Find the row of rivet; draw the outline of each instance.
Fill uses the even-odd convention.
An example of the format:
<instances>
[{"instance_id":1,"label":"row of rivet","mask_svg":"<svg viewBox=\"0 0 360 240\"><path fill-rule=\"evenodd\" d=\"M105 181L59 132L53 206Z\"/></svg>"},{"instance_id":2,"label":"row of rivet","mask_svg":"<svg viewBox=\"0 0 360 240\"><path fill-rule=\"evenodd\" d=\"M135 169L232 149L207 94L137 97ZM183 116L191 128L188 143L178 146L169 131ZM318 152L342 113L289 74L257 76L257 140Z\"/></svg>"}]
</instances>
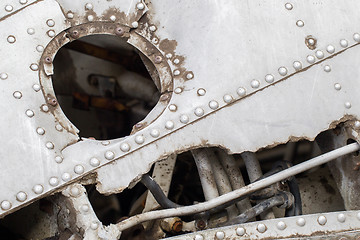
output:
<instances>
[{"instance_id":1,"label":"row of rivet","mask_svg":"<svg viewBox=\"0 0 360 240\"><path fill-rule=\"evenodd\" d=\"M11 44L15 43L16 41L16 37L14 35L10 35L7 37L7 41ZM46 22L46 24L50 27L56 26L54 20L50 19L49 18ZM52 38L56 35L55 31L51 29L47 31L47 35ZM27 32L30 35L34 35L35 33L35 29L33 28L29 28L28 27ZM43 46L41 50L41 48L37 49L38 52L42 52L43 48ZM32 67L31 69L35 71Z\"/></svg>"},{"instance_id":2,"label":"row of rivet","mask_svg":"<svg viewBox=\"0 0 360 240\"><path fill-rule=\"evenodd\" d=\"M24 202L27 198L27 194L21 190L16 196L16 199L20 202ZM33 187L33 192L36 194L40 194L44 191L44 187L40 184L38 184ZM1 202L1 206L2 210L9 210L12 206L10 202L6 200ZM52 186L56 186L60 183L57 177L51 177L49 180L49 184ZM22 97L22 93L20 91L16 91L12 94L14 98L19 99ZM34 117L34 112L29 109L25 111L26 116L30 118ZM17 40L13 35L9 35L7 39L8 43L13 43ZM39 69L38 64L34 63L30 65L30 70L36 71ZM49 27L53 27L55 24L54 20L48 19L46 23ZM43 128L39 127L35 131L40 135L44 135L45 131ZM46 142L45 146L49 149L54 149L54 144L51 142ZM38 92L41 88L39 84L34 84L32 87L35 92ZM47 33L49 37L55 37L55 31L50 29ZM9 76L5 73L1 73L0 76L1 80L6 80ZM70 180L70 174L66 173L62 177L64 181ZM35 30L32 28L28 28L27 31L28 34L31 35L35 34ZM42 52L44 49L40 44L36 48L37 52ZM48 107L44 104L41 109L46 112L48 111ZM28 0L20 0L20 3L25 4Z\"/></svg>"},{"instance_id":3,"label":"row of rivet","mask_svg":"<svg viewBox=\"0 0 360 240\"><path fill-rule=\"evenodd\" d=\"M124 153L128 153L131 149L130 143L124 142L120 144L120 150ZM202 107L196 107L193 112L196 117L200 117L204 116L205 112ZM113 160L116 156L114 152L115 151L107 150L104 155L105 159L109 160ZM134 138L135 143L138 145L142 145L145 141L145 137L142 135L136 135ZM209 109L215 110L219 108L219 104L216 100L212 100L208 103ZM187 124L190 120L189 116L185 114L181 114L179 120L183 124ZM169 120L165 122L165 129L170 130L174 129L175 125L173 121ZM158 138L160 135L160 131L157 129L152 129L150 132L150 136L153 138ZM226 103L230 103L234 101L234 99L231 95L227 94L223 96L223 101ZM241 87L237 89L237 93L239 97L243 97L247 94L245 88ZM91 157L90 164L92 167L96 167L100 165L100 160ZM272 74L268 74L264 77L266 82L270 83L274 82L274 78ZM252 80L250 85L254 88L258 88L260 86L260 82L257 80ZM279 74L283 76L287 75L287 69L284 67L279 67ZM207 90L200 88L197 92L199 96L204 96ZM178 107L174 104L170 104L168 108L171 111L176 111ZM55 159L56 163L61 163L63 159L59 155ZM301 69L301 62L295 62L295 68ZM173 91L176 93L181 93L183 89L177 88ZM318 53L315 55L323 59L323 54ZM83 167L81 171L77 171L75 172L81 175L84 171ZM102 145L108 145L107 143Z\"/></svg>"},{"instance_id":4,"label":"row of rivet","mask_svg":"<svg viewBox=\"0 0 360 240\"><path fill-rule=\"evenodd\" d=\"M264 223L260 223L256 226L256 230L260 233L264 233L267 231L267 227ZM246 229L243 227L237 227L235 230L236 235L239 236L244 236L246 233ZM327 221L326 217L322 215L320 215L317 219L318 224L322 226L326 225ZM224 231L217 231L215 234L215 239L220 239L218 240L225 239L226 235ZM306 221L305 218L301 217L296 220L296 224L300 227L304 227L306 225ZM276 227L279 230L284 230L288 227L284 221L281 221L277 222ZM337 221L340 223L345 223L346 219L346 218L345 214L341 213L337 215ZM194 238L192 239L197 240L204 240L204 236L201 234L196 234ZM360 221L360 211L356 216L359 221Z\"/></svg>"}]
</instances>

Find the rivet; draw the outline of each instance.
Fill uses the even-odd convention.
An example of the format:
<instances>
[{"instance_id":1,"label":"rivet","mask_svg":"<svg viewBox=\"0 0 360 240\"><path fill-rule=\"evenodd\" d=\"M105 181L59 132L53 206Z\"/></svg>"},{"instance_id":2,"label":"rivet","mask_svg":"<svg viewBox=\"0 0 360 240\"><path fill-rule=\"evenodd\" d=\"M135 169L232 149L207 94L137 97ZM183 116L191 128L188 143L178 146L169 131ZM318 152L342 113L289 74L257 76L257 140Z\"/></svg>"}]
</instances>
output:
<instances>
[{"instance_id":1,"label":"rivet","mask_svg":"<svg viewBox=\"0 0 360 240\"><path fill-rule=\"evenodd\" d=\"M53 27L55 24L54 20L52 19L48 19L47 22L46 22L49 27Z\"/></svg>"},{"instance_id":2,"label":"rivet","mask_svg":"<svg viewBox=\"0 0 360 240\"><path fill-rule=\"evenodd\" d=\"M110 144L110 141L106 140L107 141L103 141L100 143L104 146L106 146Z\"/></svg>"},{"instance_id":3,"label":"rivet","mask_svg":"<svg viewBox=\"0 0 360 240\"><path fill-rule=\"evenodd\" d=\"M94 167L96 167L100 165L100 161L96 158L94 157L90 159L90 165Z\"/></svg>"},{"instance_id":4,"label":"rivet","mask_svg":"<svg viewBox=\"0 0 360 240\"><path fill-rule=\"evenodd\" d=\"M80 194L80 189L77 187L72 187L70 190L71 195L75 197L79 196Z\"/></svg>"},{"instance_id":5,"label":"rivet","mask_svg":"<svg viewBox=\"0 0 360 240\"><path fill-rule=\"evenodd\" d=\"M349 102L345 102L345 104L344 104L347 109L350 109L351 107L351 103Z\"/></svg>"},{"instance_id":6,"label":"rivet","mask_svg":"<svg viewBox=\"0 0 360 240\"><path fill-rule=\"evenodd\" d=\"M67 18L72 19L74 16L75 15L71 12L68 12L67 14Z\"/></svg>"},{"instance_id":7,"label":"rivet","mask_svg":"<svg viewBox=\"0 0 360 240\"><path fill-rule=\"evenodd\" d=\"M16 39L13 35L9 35L7 38L7 40L9 43L13 43L17 40Z\"/></svg>"},{"instance_id":8,"label":"rivet","mask_svg":"<svg viewBox=\"0 0 360 240\"><path fill-rule=\"evenodd\" d=\"M153 25L149 27L149 30L153 32L156 31L157 27L156 29L156 26Z\"/></svg>"},{"instance_id":9,"label":"rivet","mask_svg":"<svg viewBox=\"0 0 360 240\"><path fill-rule=\"evenodd\" d=\"M152 131L151 129L150 135L155 138L159 137L160 133L157 129L153 129Z\"/></svg>"},{"instance_id":10,"label":"rivet","mask_svg":"<svg viewBox=\"0 0 360 240\"><path fill-rule=\"evenodd\" d=\"M287 3L286 2L285 7L287 10L292 10L293 9L293 5L291 3Z\"/></svg>"},{"instance_id":11,"label":"rivet","mask_svg":"<svg viewBox=\"0 0 360 240\"><path fill-rule=\"evenodd\" d=\"M225 103L229 103L233 101L233 97L231 95L227 94L223 96L223 99Z\"/></svg>"},{"instance_id":12,"label":"rivet","mask_svg":"<svg viewBox=\"0 0 360 240\"><path fill-rule=\"evenodd\" d=\"M52 62L52 58L49 56L48 56L44 58L44 62L47 64L51 64Z\"/></svg>"},{"instance_id":13,"label":"rivet","mask_svg":"<svg viewBox=\"0 0 360 240\"><path fill-rule=\"evenodd\" d=\"M168 107L170 111L172 111L173 112L177 110L177 106L173 104L170 104L172 105L168 105L170 106Z\"/></svg>"},{"instance_id":14,"label":"rivet","mask_svg":"<svg viewBox=\"0 0 360 240\"><path fill-rule=\"evenodd\" d=\"M44 48L43 46L39 45L36 47L36 50L39 52L43 52Z\"/></svg>"},{"instance_id":15,"label":"rivet","mask_svg":"<svg viewBox=\"0 0 360 240\"><path fill-rule=\"evenodd\" d=\"M221 240L225 238L225 233L223 231L219 231L218 233L217 231L215 235L217 239Z\"/></svg>"},{"instance_id":16,"label":"rivet","mask_svg":"<svg viewBox=\"0 0 360 240\"><path fill-rule=\"evenodd\" d=\"M38 84L34 84L32 87L34 91L38 92L40 89L40 85Z\"/></svg>"},{"instance_id":17,"label":"rivet","mask_svg":"<svg viewBox=\"0 0 360 240\"><path fill-rule=\"evenodd\" d=\"M5 8L5 9L7 12L11 12L13 9L14 8L10 5L6 5Z\"/></svg>"},{"instance_id":18,"label":"rivet","mask_svg":"<svg viewBox=\"0 0 360 240\"><path fill-rule=\"evenodd\" d=\"M180 118L180 122L184 124L188 123L189 121L189 117L186 115L181 115Z\"/></svg>"},{"instance_id":19,"label":"rivet","mask_svg":"<svg viewBox=\"0 0 360 240\"><path fill-rule=\"evenodd\" d=\"M49 180L49 184L52 186L57 186L59 182L59 181L57 177L51 177Z\"/></svg>"},{"instance_id":20,"label":"rivet","mask_svg":"<svg viewBox=\"0 0 360 240\"><path fill-rule=\"evenodd\" d=\"M165 57L169 59L172 58L172 54L170 53L168 53L164 56L167 56Z\"/></svg>"},{"instance_id":21,"label":"rivet","mask_svg":"<svg viewBox=\"0 0 360 240\"><path fill-rule=\"evenodd\" d=\"M183 89L179 87L175 88L174 92L177 94L178 94L182 93ZM179 73L180 73L180 72L179 71Z\"/></svg>"},{"instance_id":22,"label":"rivet","mask_svg":"<svg viewBox=\"0 0 360 240\"><path fill-rule=\"evenodd\" d=\"M88 204L85 204L81 206L81 210L84 212L88 212L89 210L90 209Z\"/></svg>"},{"instance_id":23,"label":"rivet","mask_svg":"<svg viewBox=\"0 0 360 240\"><path fill-rule=\"evenodd\" d=\"M324 54L323 51L319 50L318 49L315 53L315 56L319 59L320 59L324 58Z\"/></svg>"},{"instance_id":24,"label":"rivet","mask_svg":"<svg viewBox=\"0 0 360 240\"><path fill-rule=\"evenodd\" d=\"M214 100L213 100L209 102L209 107L214 110L218 108L219 106L218 102Z\"/></svg>"},{"instance_id":25,"label":"rivet","mask_svg":"<svg viewBox=\"0 0 360 240\"><path fill-rule=\"evenodd\" d=\"M69 173L63 173L62 176L62 180L66 182L70 180L71 180L71 174Z\"/></svg>"},{"instance_id":26,"label":"rivet","mask_svg":"<svg viewBox=\"0 0 360 240\"><path fill-rule=\"evenodd\" d=\"M206 90L202 88L200 88L197 90L197 94L200 96L204 96L206 94Z\"/></svg>"},{"instance_id":27,"label":"rivet","mask_svg":"<svg viewBox=\"0 0 360 240\"><path fill-rule=\"evenodd\" d=\"M39 127L36 129L36 132L40 135L44 135L45 134L45 130L43 128Z\"/></svg>"},{"instance_id":28,"label":"rivet","mask_svg":"<svg viewBox=\"0 0 360 240\"><path fill-rule=\"evenodd\" d=\"M158 64L162 62L162 57L160 55L156 55L158 56L155 56L154 61L157 65Z\"/></svg>"},{"instance_id":29,"label":"rivet","mask_svg":"<svg viewBox=\"0 0 360 240\"><path fill-rule=\"evenodd\" d=\"M136 6L137 9L139 10L143 10L145 7L143 3L138 3Z\"/></svg>"},{"instance_id":30,"label":"rivet","mask_svg":"<svg viewBox=\"0 0 360 240\"><path fill-rule=\"evenodd\" d=\"M341 39L340 42L340 46L344 48L346 48L348 45L348 41L344 39Z\"/></svg>"},{"instance_id":31,"label":"rivet","mask_svg":"<svg viewBox=\"0 0 360 240\"><path fill-rule=\"evenodd\" d=\"M56 124L55 127L56 130L58 131L62 131L63 129L63 128L60 124Z\"/></svg>"},{"instance_id":32,"label":"rivet","mask_svg":"<svg viewBox=\"0 0 360 240\"><path fill-rule=\"evenodd\" d=\"M106 151L105 153L105 157L107 160L111 160L114 159L115 155L114 152L110 151Z\"/></svg>"},{"instance_id":33,"label":"rivet","mask_svg":"<svg viewBox=\"0 0 360 240\"><path fill-rule=\"evenodd\" d=\"M27 2L27 0L19 0L20 4L26 4Z\"/></svg>"},{"instance_id":34,"label":"rivet","mask_svg":"<svg viewBox=\"0 0 360 240\"><path fill-rule=\"evenodd\" d=\"M42 111L47 112L49 111L49 109L47 105L45 104L44 103L41 107Z\"/></svg>"},{"instance_id":35,"label":"rivet","mask_svg":"<svg viewBox=\"0 0 360 240\"><path fill-rule=\"evenodd\" d=\"M257 80L252 80L250 84L252 88L258 88L260 86L260 82Z\"/></svg>"},{"instance_id":36,"label":"rivet","mask_svg":"<svg viewBox=\"0 0 360 240\"><path fill-rule=\"evenodd\" d=\"M176 76L178 76L180 73L180 71L178 70L174 70L173 74Z\"/></svg>"},{"instance_id":37,"label":"rivet","mask_svg":"<svg viewBox=\"0 0 360 240\"><path fill-rule=\"evenodd\" d=\"M38 184L33 187L33 192L37 194L41 194L42 193L44 189L42 185Z\"/></svg>"},{"instance_id":38,"label":"rivet","mask_svg":"<svg viewBox=\"0 0 360 240\"><path fill-rule=\"evenodd\" d=\"M341 85L339 83L335 83L334 86L335 89L339 91L340 89L341 91Z\"/></svg>"},{"instance_id":39,"label":"rivet","mask_svg":"<svg viewBox=\"0 0 360 240\"><path fill-rule=\"evenodd\" d=\"M84 167L81 165L75 165L74 170L74 171L76 174L80 174L84 173Z\"/></svg>"},{"instance_id":40,"label":"rivet","mask_svg":"<svg viewBox=\"0 0 360 240\"><path fill-rule=\"evenodd\" d=\"M355 33L353 36L354 41L359 42L360 42L360 34L359 33Z\"/></svg>"},{"instance_id":41,"label":"rivet","mask_svg":"<svg viewBox=\"0 0 360 240\"><path fill-rule=\"evenodd\" d=\"M131 24L133 28L137 28L138 26L138 22L134 21L135 22L131 22L133 23Z\"/></svg>"},{"instance_id":42,"label":"rivet","mask_svg":"<svg viewBox=\"0 0 360 240\"><path fill-rule=\"evenodd\" d=\"M331 54L335 52L335 47L332 45L328 45L326 49L327 52Z\"/></svg>"},{"instance_id":43,"label":"rivet","mask_svg":"<svg viewBox=\"0 0 360 240\"><path fill-rule=\"evenodd\" d=\"M93 222L90 224L90 228L93 230L96 230L98 227L98 223L97 222Z\"/></svg>"},{"instance_id":44,"label":"rivet","mask_svg":"<svg viewBox=\"0 0 360 240\"><path fill-rule=\"evenodd\" d=\"M28 111L27 109L25 113L29 118L30 116L30 118L34 116L34 112L33 111L28 109Z\"/></svg>"},{"instance_id":45,"label":"rivet","mask_svg":"<svg viewBox=\"0 0 360 240\"><path fill-rule=\"evenodd\" d=\"M128 152L130 149L130 145L127 143L122 143L120 146L121 151L126 152Z\"/></svg>"},{"instance_id":46,"label":"rivet","mask_svg":"<svg viewBox=\"0 0 360 240\"><path fill-rule=\"evenodd\" d=\"M204 237L202 235L198 234L196 234L194 238L194 240L204 240Z\"/></svg>"},{"instance_id":47,"label":"rivet","mask_svg":"<svg viewBox=\"0 0 360 240\"><path fill-rule=\"evenodd\" d=\"M342 223L345 222L346 218L347 217L343 214L341 213L337 216L337 220Z\"/></svg>"},{"instance_id":48,"label":"rivet","mask_svg":"<svg viewBox=\"0 0 360 240\"><path fill-rule=\"evenodd\" d=\"M49 30L48 32L47 30L47 35L50 37L54 37L55 35L55 31L53 30Z\"/></svg>"},{"instance_id":49,"label":"rivet","mask_svg":"<svg viewBox=\"0 0 360 240\"><path fill-rule=\"evenodd\" d=\"M311 35L306 38L306 42L308 46L308 48L312 49L312 50L316 48L316 42L317 42L315 38L314 39Z\"/></svg>"},{"instance_id":50,"label":"rivet","mask_svg":"<svg viewBox=\"0 0 360 240\"><path fill-rule=\"evenodd\" d=\"M115 34L119 36L120 36L124 35L125 31L122 27L117 27L115 30Z\"/></svg>"},{"instance_id":51,"label":"rivet","mask_svg":"<svg viewBox=\"0 0 360 240\"><path fill-rule=\"evenodd\" d=\"M204 114L204 110L201 108L199 107L194 110L194 114L199 117L203 116Z\"/></svg>"},{"instance_id":52,"label":"rivet","mask_svg":"<svg viewBox=\"0 0 360 240\"><path fill-rule=\"evenodd\" d=\"M38 69L38 65L34 63L30 65L30 69L34 71L37 71Z\"/></svg>"},{"instance_id":53,"label":"rivet","mask_svg":"<svg viewBox=\"0 0 360 240\"><path fill-rule=\"evenodd\" d=\"M293 64L294 69L297 71L301 70L302 68L302 63L298 61L295 61Z\"/></svg>"},{"instance_id":54,"label":"rivet","mask_svg":"<svg viewBox=\"0 0 360 240\"><path fill-rule=\"evenodd\" d=\"M62 163L63 159L64 158L60 156L56 156L55 158L55 162L58 163Z\"/></svg>"},{"instance_id":55,"label":"rivet","mask_svg":"<svg viewBox=\"0 0 360 240\"><path fill-rule=\"evenodd\" d=\"M135 137L135 142L140 145L141 144L143 144L145 139L144 138L142 135L139 135Z\"/></svg>"},{"instance_id":56,"label":"rivet","mask_svg":"<svg viewBox=\"0 0 360 240\"><path fill-rule=\"evenodd\" d=\"M274 82L274 76L270 74L267 74L265 77L265 81L268 83L270 83Z\"/></svg>"},{"instance_id":57,"label":"rivet","mask_svg":"<svg viewBox=\"0 0 360 240\"><path fill-rule=\"evenodd\" d=\"M52 142L48 142L44 145L49 149L54 149L54 144Z\"/></svg>"},{"instance_id":58,"label":"rivet","mask_svg":"<svg viewBox=\"0 0 360 240\"><path fill-rule=\"evenodd\" d=\"M354 125L356 129L357 128L360 128L360 121L355 121Z\"/></svg>"},{"instance_id":59,"label":"rivet","mask_svg":"<svg viewBox=\"0 0 360 240\"><path fill-rule=\"evenodd\" d=\"M25 192L21 191L17 193L16 198L19 202L24 202L27 198L27 194Z\"/></svg>"},{"instance_id":60,"label":"rivet","mask_svg":"<svg viewBox=\"0 0 360 240\"><path fill-rule=\"evenodd\" d=\"M305 226L306 222L304 218L301 218L297 219L296 223L297 225L302 227Z\"/></svg>"},{"instance_id":61,"label":"rivet","mask_svg":"<svg viewBox=\"0 0 360 240\"><path fill-rule=\"evenodd\" d=\"M326 217L324 216L319 216L317 220L320 225L325 225L327 221Z\"/></svg>"},{"instance_id":62,"label":"rivet","mask_svg":"<svg viewBox=\"0 0 360 240\"><path fill-rule=\"evenodd\" d=\"M94 20L94 16L92 15L88 15L87 18L88 21L93 21Z\"/></svg>"},{"instance_id":63,"label":"rivet","mask_svg":"<svg viewBox=\"0 0 360 240\"><path fill-rule=\"evenodd\" d=\"M179 64L180 62L181 61L177 58L176 57L173 61L174 64Z\"/></svg>"},{"instance_id":64,"label":"rivet","mask_svg":"<svg viewBox=\"0 0 360 240\"><path fill-rule=\"evenodd\" d=\"M299 27L303 27L304 26L304 22L302 20L298 20L296 23L297 26Z\"/></svg>"},{"instance_id":65,"label":"rivet","mask_svg":"<svg viewBox=\"0 0 360 240\"><path fill-rule=\"evenodd\" d=\"M285 222L281 221L280 220L277 224L277 228L280 230L284 230L286 227L286 226Z\"/></svg>"},{"instance_id":66,"label":"rivet","mask_svg":"<svg viewBox=\"0 0 360 240\"><path fill-rule=\"evenodd\" d=\"M8 78L8 74L6 73L2 73L1 72L0 77L2 80L6 80Z\"/></svg>"},{"instance_id":67,"label":"rivet","mask_svg":"<svg viewBox=\"0 0 360 240\"><path fill-rule=\"evenodd\" d=\"M236 228L236 234L239 236L243 236L246 232L244 228L243 227L240 227Z\"/></svg>"},{"instance_id":68,"label":"rivet","mask_svg":"<svg viewBox=\"0 0 360 240\"><path fill-rule=\"evenodd\" d=\"M57 104L57 100L56 99L52 97L48 97L47 102L49 104L53 106L56 106Z\"/></svg>"},{"instance_id":69,"label":"rivet","mask_svg":"<svg viewBox=\"0 0 360 240\"><path fill-rule=\"evenodd\" d=\"M331 67L329 65L325 65L324 68L325 73L326 72L330 72L331 71Z\"/></svg>"},{"instance_id":70,"label":"rivet","mask_svg":"<svg viewBox=\"0 0 360 240\"><path fill-rule=\"evenodd\" d=\"M27 31L28 34L31 35L35 34L35 32L34 28L28 28Z\"/></svg>"},{"instance_id":71,"label":"rivet","mask_svg":"<svg viewBox=\"0 0 360 240\"><path fill-rule=\"evenodd\" d=\"M139 122L140 123L136 123L134 127L137 129L139 129L143 127L145 125L143 123Z\"/></svg>"},{"instance_id":72,"label":"rivet","mask_svg":"<svg viewBox=\"0 0 360 240\"><path fill-rule=\"evenodd\" d=\"M282 76L288 75L287 74L287 69L284 67L280 67L278 70L279 74Z\"/></svg>"},{"instance_id":73,"label":"rivet","mask_svg":"<svg viewBox=\"0 0 360 240\"><path fill-rule=\"evenodd\" d=\"M169 94L165 94L161 95L161 96L159 100L161 101L165 101L169 99Z\"/></svg>"},{"instance_id":74,"label":"rivet","mask_svg":"<svg viewBox=\"0 0 360 240\"><path fill-rule=\"evenodd\" d=\"M193 78L194 77L192 73L188 73L186 76L187 79L189 80Z\"/></svg>"},{"instance_id":75,"label":"rivet","mask_svg":"<svg viewBox=\"0 0 360 240\"><path fill-rule=\"evenodd\" d=\"M311 64L313 64L315 61L315 57L311 55L308 55L307 58L307 62Z\"/></svg>"},{"instance_id":76,"label":"rivet","mask_svg":"<svg viewBox=\"0 0 360 240\"><path fill-rule=\"evenodd\" d=\"M174 122L169 120L169 122L168 120L165 124L165 128L169 130L173 129L174 127Z\"/></svg>"},{"instance_id":77,"label":"rivet","mask_svg":"<svg viewBox=\"0 0 360 240\"><path fill-rule=\"evenodd\" d=\"M87 10L92 10L93 9L93 5L90 3L86 3L85 8Z\"/></svg>"},{"instance_id":78,"label":"rivet","mask_svg":"<svg viewBox=\"0 0 360 240\"><path fill-rule=\"evenodd\" d=\"M1 209L4 210L9 210L11 207L11 203L9 201L5 200L1 202Z\"/></svg>"},{"instance_id":79,"label":"rivet","mask_svg":"<svg viewBox=\"0 0 360 240\"><path fill-rule=\"evenodd\" d=\"M257 231L261 233L264 233L267 229L266 225L262 224L258 224L257 227Z\"/></svg>"},{"instance_id":80,"label":"rivet","mask_svg":"<svg viewBox=\"0 0 360 240\"><path fill-rule=\"evenodd\" d=\"M357 219L360 220L360 212L358 212L357 215Z\"/></svg>"},{"instance_id":81,"label":"rivet","mask_svg":"<svg viewBox=\"0 0 360 240\"><path fill-rule=\"evenodd\" d=\"M18 91L16 91L13 93L13 97L17 99L21 99L22 95L22 93Z\"/></svg>"},{"instance_id":82,"label":"rivet","mask_svg":"<svg viewBox=\"0 0 360 240\"><path fill-rule=\"evenodd\" d=\"M110 19L111 21L115 22L116 20L116 16L112 15L111 14Z\"/></svg>"}]
</instances>

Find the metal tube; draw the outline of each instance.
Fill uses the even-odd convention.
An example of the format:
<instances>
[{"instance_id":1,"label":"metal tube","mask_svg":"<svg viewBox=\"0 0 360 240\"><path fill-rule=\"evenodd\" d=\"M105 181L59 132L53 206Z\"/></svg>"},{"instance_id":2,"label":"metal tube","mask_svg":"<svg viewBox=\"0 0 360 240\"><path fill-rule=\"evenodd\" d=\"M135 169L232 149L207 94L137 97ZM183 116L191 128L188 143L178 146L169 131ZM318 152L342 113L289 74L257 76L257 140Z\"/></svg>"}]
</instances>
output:
<instances>
[{"instance_id":1,"label":"metal tube","mask_svg":"<svg viewBox=\"0 0 360 240\"><path fill-rule=\"evenodd\" d=\"M233 190L238 189L239 189L245 186L245 185L242 174L238 165L236 162L235 158L231 155L227 154L224 150L220 149L218 149L214 152L218 154L220 160L222 165L226 172L229 178L229 180ZM252 207L249 199L247 198L246 198L236 203L237 207L241 213Z\"/></svg>"},{"instance_id":2,"label":"metal tube","mask_svg":"<svg viewBox=\"0 0 360 240\"><path fill-rule=\"evenodd\" d=\"M309 160L296 165L266 178L253 183L245 187L233 191L206 202L200 203L193 205L171 209L159 210L136 215L118 223L116 225L120 231L124 230L143 222L155 219L177 216L181 216L193 214L206 211L216 207L247 195L280 181L325 163L342 156L359 150L360 148L358 143L353 143L332 151Z\"/></svg>"},{"instance_id":3,"label":"metal tube","mask_svg":"<svg viewBox=\"0 0 360 240\"><path fill-rule=\"evenodd\" d=\"M258 179L263 175L261 167L259 162L255 154L251 152L245 152L241 154L241 156L244 161L249 178L251 183L255 182ZM262 213L260 217L262 218L260 219L274 219L275 217L274 213L273 213L270 208L268 211Z\"/></svg>"},{"instance_id":4,"label":"metal tube","mask_svg":"<svg viewBox=\"0 0 360 240\"><path fill-rule=\"evenodd\" d=\"M196 149L191 151L197 167L205 199L207 201L215 198L219 196L219 194L216 183L213 173L212 167L207 153L206 149Z\"/></svg>"},{"instance_id":5,"label":"metal tube","mask_svg":"<svg viewBox=\"0 0 360 240\"><path fill-rule=\"evenodd\" d=\"M233 190L227 175L223 167L220 162L213 149L207 149L209 158L212 165L214 176L217 186L220 195L231 192ZM232 205L226 208L228 216L228 219L231 219L238 215L238 210L235 205Z\"/></svg>"},{"instance_id":6,"label":"metal tube","mask_svg":"<svg viewBox=\"0 0 360 240\"><path fill-rule=\"evenodd\" d=\"M253 207L247 210L246 211L235 218L227 222L226 225L228 225L239 224L244 223L257 216L263 212L276 206L278 206L284 204L285 200L284 195L279 194L265 200L259 203Z\"/></svg>"}]
</instances>

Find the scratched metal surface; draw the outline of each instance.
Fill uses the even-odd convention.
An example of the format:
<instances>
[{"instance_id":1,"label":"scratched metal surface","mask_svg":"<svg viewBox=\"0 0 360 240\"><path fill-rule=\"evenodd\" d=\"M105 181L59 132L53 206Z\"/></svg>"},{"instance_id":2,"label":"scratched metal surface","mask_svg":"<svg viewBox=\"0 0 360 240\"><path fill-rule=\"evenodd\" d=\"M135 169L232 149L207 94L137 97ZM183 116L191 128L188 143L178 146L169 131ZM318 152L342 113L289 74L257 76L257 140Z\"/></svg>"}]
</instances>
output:
<instances>
[{"instance_id":1,"label":"scratched metal surface","mask_svg":"<svg viewBox=\"0 0 360 240\"><path fill-rule=\"evenodd\" d=\"M29 4L16 12L17 5L5 16L0 19L1 59L0 70L0 108L2 112L1 125L0 175L3 182L0 187L1 217L37 199L47 195L91 172L97 172L98 189L103 193L119 192L149 169L152 163L173 153L204 146L220 146L231 152L254 151L260 148L302 138L311 139L337 122L357 119L360 112L357 89L359 85L359 30L360 17L357 12L360 3L356 1L292 1L292 9L287 9L284 2L275 3L270 1L230 1L221 5L217 1L199 2L188 1L174 2L153 1L141 7L135 1L107 2L94 1L89 4L71 1L42 0ZM61 106L49 104L48 94L54 95L51 82L51 66L45 65L44 60L50 52L56 54L57 48L69 40L64 31L74 29L80 24L81 34L114 34L115 26L123 26L128 32L128 41L153 62L161 76L161 89L165 96L144 128L136 131L130 137L104 142L89 140L78 141L77 130L61 111ZM305 43L305 38L310 35L317 39L316 49L311 51Z\"/></svg>"}]
</instances>

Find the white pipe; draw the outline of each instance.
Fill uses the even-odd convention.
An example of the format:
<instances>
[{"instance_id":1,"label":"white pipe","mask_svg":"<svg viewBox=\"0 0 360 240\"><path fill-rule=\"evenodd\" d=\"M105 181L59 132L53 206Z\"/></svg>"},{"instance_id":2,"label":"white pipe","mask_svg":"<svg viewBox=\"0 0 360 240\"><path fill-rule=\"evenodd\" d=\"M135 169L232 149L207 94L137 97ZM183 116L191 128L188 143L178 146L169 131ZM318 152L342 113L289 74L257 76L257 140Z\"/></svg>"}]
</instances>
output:
<instances>
[{"instance_id":1,"label":"white pipe","mask_svg":"<svg viewBox=\"0 0 360 240\"><path fill-rule=\"evenodd\" d=\"M116 225L120 231L124 230L143 222L155 219L165 218L175 216L180 216L193 214L206 211L236 199L254 192L268 186L305 171L328 162L342 156L359 150L360 148L358 143L353 143L332 151L314 158L291 167L280 172L236 190L205 202L193 205L170 209L159 210L136 215L118 223Z\"/></svg>"}]
</instances>

